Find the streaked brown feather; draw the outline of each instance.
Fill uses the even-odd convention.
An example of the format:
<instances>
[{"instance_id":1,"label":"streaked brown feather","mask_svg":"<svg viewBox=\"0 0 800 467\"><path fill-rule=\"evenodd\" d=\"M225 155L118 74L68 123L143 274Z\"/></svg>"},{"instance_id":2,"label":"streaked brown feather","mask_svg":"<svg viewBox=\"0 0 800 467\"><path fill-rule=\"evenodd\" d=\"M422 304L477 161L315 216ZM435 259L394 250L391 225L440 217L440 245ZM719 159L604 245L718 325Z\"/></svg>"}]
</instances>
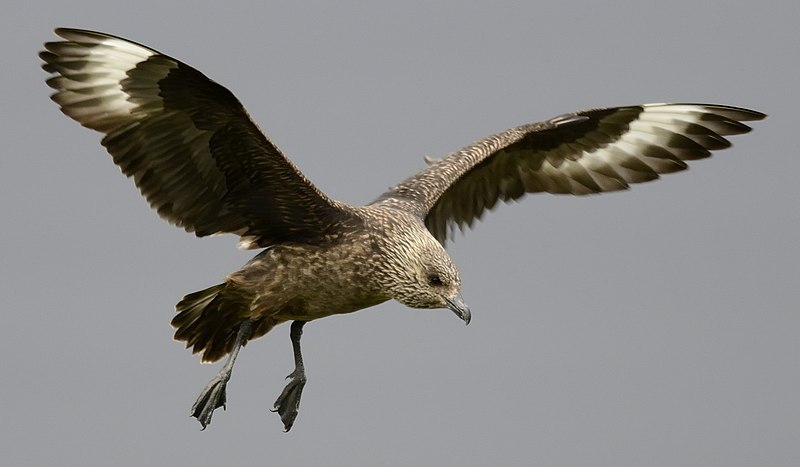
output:
<instances>
[{"instance_id":1,"label":"streaked brown feather","mask_svg":"<svg viewBox=\"0 0 800 467\"><path fill-rule=\"evenodd\" d=\"M199 236L221 233L235 233L249 240L248 247L264 247L284 241L315 242L329 234L339 220L353 217L347 208L325 196L264 136L232 93L193 68L159 52L113 36L87 31L60 29L56 32L68 41L46 43L47 51L40 54L46 71L59 74L46 82L57 91L51 98L61 106L63 112L85 126L105 133L102 143L125 174L132 178L150 204L163 218Z\"/></svg>"},{"instance_id":2,"label":"streaked brown feather","mask_svg":"<svg viewBox=\"0 0 800 467\"><path fill-rule=\"evenodd\" d=\"M498 204L535 192L582 195L619 190L687 167L686 161L708 157L712 151L731 146L725 137L750 131L741 121L762 119L764 114L740 108L700 104L656 104L587 110L513 128L482 139L441 159L425 157L427 167L361 209L326 198L262 133L233 94L198 71L170 57L125 39L90 31L59 29L56 33L66 40L44 44L43 68L53 75L46 82L57 91L52 97L63 112L85 126L104 133L102 142L124 174L132 178L149 203L163 218L200 236L222 233L237 233L247 247L271 247L219 285L185 297L173 322L177 337L212 362L231 351L240 321L254 319L254 339L282 320L309 319L353 311L392 298L417 307L431 304L417 296L419 274L406 271L408 265L436 261L458 275L440 244L425 233L425 227L443 245L455 227L464 230Z\"/></svg>"},{"instance_id":3,"label":"streaked brown feather","mask_svg":"<svg viewBox=\"0 0 800 467\"><path fill-rule=\"evenodd\" d=\"M595 109L563 115L543 122L519 126L485 138L429 165L421 171L379 197L373 204L401 205L422 217L431 233L443 243L451 236L453 226L469 226L500 201L516 200L526 193L538 192L581 195L626 189L630 184L654 180L661 174L687 169L686 161L709 157L712 151L731 146L724 136L744 133L751 129L739 121L760 120L766 115L750 110L726 106L698 104L652 104L641 106Z\"/></svg>"}]
</instances>

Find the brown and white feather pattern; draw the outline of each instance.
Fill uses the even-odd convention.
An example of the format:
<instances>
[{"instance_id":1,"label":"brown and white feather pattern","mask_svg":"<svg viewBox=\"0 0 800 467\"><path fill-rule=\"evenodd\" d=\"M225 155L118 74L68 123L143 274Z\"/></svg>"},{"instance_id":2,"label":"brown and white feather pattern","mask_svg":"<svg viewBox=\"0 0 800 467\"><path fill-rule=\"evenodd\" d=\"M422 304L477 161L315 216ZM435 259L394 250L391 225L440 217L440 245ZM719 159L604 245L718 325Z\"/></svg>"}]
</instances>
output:
<instances>
[{"instance_id":1,"label":"brown and white feather pattern","mask_svg":"<svg viewBox=\"0 0 800 467\"><path fill-rule=\"evenodd\" d=\"M240 234L244 247L264 247L284 241L315 242L336 228L336 219L353 219L351 211L345 206L326 197L264 136L232 93L186 64L139 44L103 33L71 29L59 29L55 32L66 40L44 44L47 50L41 53L45 70L53 74L47 84L57 91L52 97L65 114L87 127L106 134L102 142L123 172L132 178L150 204L163 218L201 236L219 233Z\"/></svg>"},{"instance_id":2,"label":"brown and white feather pattern","mask_svg":"<svg viewBox=\"0 0 800 467\"><path fill-rule=\"evenodd\" d=\"M72 29L57 29L63 41L46 43L47 51L41 53L45 70L55 75L47 83L58 91L52 96L63 112L83 125L106 134L102 141L124 174L132 177L144 196L163 218L201 236L222 233L240 234L244 248L264 247L284 242L317 243L337 231L340 225L358 221L351 207L327 198L266 138L231 92L187 65L147 47L108 34ZM695 104L650 104L639 106L587 110L512 129L487 137L442 159L425 158L429 166L380 197L373 205L385 205L406 210L420 216L437 239L444 243L452 226L470 225L499 200L517 199L526 193L543 191L579 195L624 189L633 183L655 179L660 174L686 169L686 161L710 156L710 151L730 146L724 136L750 131L741 121L762 119L764 114L730 106Z\"/></svg>"},{"instance_id":3,"label":"brown and white feather pattern","mask_svg":"<svg viewBox=\"0 0 800 467\"><path fill-rule=\"evenodd\" d=\"M429 166L384 194L374 202L410 210L422 217L432 234L443 243L452 233L452 226L470 226L499 200L506 201L534 192L581 195L627 189L630 184L654 180L661 174L687 169L686 161L709 157L712 151L731 146L724 136L745 133L751 129L740 121L763 119L765 114L736 107L701 104L645 104L647 105L587 110L564 115L542 122L521 126L487 137L442 159L432 161Z\"/></svg>"},{"instance_id":4,"label":"brown and white feather pattern","mask_svg":"<svg viewBox=\"0 0 800 467\"><path fill-rule=\"evenodd\" d=\"M56 101L67 116L104 134L102 142L124 174L132 178L149 203L163 218L200 236L222 233L239 234L247 247L269 247L217 285L188 295L176 306L175 336L209 363L231 353L230 359L199 397L191 412L206 428L215 409L225 405L225 389L236 355L245 341L260 337L282 321L301 321L291 332L297 367L276 405L287 431L292 425L304 383L298 333L303 323L330 315L353 312L392 299L415 308L450 308L467 324L472 316L462 298L459 272L443 247L450 225L469 225L500 200L519 199L524 193L541 191L579 195L624 189L630 184L655 179L660 174L687 168L685 161L706 157L714 150L730 146L724 136L749 131L741 121L762 119L764 115L750 110L704 104L661 104L588 110L514 128L483 139L442 159L426 158L427 167L369 205L356 208L332 200L320 192L259 130L233 94L195 69L150 48L107 34L73 29L57 29L61 41L47 43L41 54Z\"/></svg>"}]
</instances>

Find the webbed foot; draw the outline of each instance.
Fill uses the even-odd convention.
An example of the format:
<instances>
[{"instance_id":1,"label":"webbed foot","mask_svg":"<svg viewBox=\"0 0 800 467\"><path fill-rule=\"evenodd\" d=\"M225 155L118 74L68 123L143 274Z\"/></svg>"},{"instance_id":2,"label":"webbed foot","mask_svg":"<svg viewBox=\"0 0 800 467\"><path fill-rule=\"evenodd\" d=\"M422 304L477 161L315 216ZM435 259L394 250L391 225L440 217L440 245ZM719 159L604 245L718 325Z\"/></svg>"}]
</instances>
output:
<instances>
[{"instance_id":1,"label":"webbed foot","mask_svg":"<svg viewBox=\"0 0 800 467\"><path fill-rule=\"evenodd\" d=\"M280 395L272 407L271 411L279 414L284 425L284 431L287 432L291 429L298 414L302 392L307 380L304 371L299 371L296 369L293 373L287 376L288 382Z\"/></svg>"},{"instance_id":2,"label":"webbed foot","mask_svg":"<svg viewBox=\"0 0 800 467\"><path fill-rule=\"evenodd\" d=\"M192 407L192 416L196 418L202 426L203 430L210 424L214 410L221 407L225 410L226 398L226 386L231 374L218 374L205 387Z\"/></svg>"}]
</instances>

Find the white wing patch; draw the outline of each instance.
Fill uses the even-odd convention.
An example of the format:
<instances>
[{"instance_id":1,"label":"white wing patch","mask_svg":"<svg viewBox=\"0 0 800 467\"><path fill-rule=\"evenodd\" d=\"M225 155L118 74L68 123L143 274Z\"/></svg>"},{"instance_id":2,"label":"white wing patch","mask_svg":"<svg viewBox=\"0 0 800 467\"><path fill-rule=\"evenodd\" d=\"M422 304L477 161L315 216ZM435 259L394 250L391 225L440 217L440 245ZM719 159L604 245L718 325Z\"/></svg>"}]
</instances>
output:
<instances>
[{"instance_id":1,"label":"white wing patch","mask_svg":"<svg viewBox=\"0 0 800 467\"><path fill-rule=\"evenodd\" d=\"M122 87L122 83L128 76L128 72L156 53L152 50L122 40L73 31L58 30L60 36L80 44L59 43L59 59L55 66L60 74L49 81L50 86L60 90L52 97L69 115L88 127L100 131L107 130L109 125L119 125L120 121L137 118L131 115L137 105L129 100L129 96Z\"/></svg>"},{"instance_id":2,"label":"white wing patch","mask_svg":"<svg viewBox=\"0 0 800 467\"><path fill-rule=\"evenodd\" d=\"M629 124L627 131L616 140L606 145L581 151L572 159L552 161L547 157L536 172L523 174L522 179L526 186L538 183L545 192L556 193L586 194L626 189L630 183L637 183L658 178L658 174L682 170L687 167L686 160L708 157L711 150L728 147L730 143L719 135L740 133L741 126L734 120L737 116L735 111L712 106L680 104L647 104L637 118ZM692 131L700 126L703 131ZM717 118L708 118L711 114Z\"/></svg>"}]
</instances>

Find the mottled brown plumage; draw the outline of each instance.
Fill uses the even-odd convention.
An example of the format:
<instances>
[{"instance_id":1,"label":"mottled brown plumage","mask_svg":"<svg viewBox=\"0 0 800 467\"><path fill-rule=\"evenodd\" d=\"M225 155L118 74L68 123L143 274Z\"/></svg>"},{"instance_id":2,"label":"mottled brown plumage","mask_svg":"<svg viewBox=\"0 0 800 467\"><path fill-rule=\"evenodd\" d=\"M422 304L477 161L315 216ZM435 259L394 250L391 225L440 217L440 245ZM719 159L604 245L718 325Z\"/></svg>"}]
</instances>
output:
<instances>
[{"instance_id":1,"label":"mottled brown plumage","mask_svg":"<svg viewBox=\"0 0 800 467\"><path fill-rule=\"evenodd\" d=\"M175 337L211 363L229 355L224 367L202 392L191 412L206 427L215 409L225 404L225 388L241 346L283 322L294 321L291 330L296 369L275 405L288 431L295 419L306 377L299 345L303 323L322 317L356 311L392 299L414 308L450 308L468 324L471 314L461 298L458 272L443 247L454 226L470 225L498 202L521 198L525 193L542 192L582 195L622 189L688 167L684 161L708 157L711 151L730 146L724 136L745 133L750 128L739 122L764 118L760 112L727 106L699 104L656 104L589 110L565 115L492 135L445 157L428 160L428 166L364 207L350 206L324 196L259 130L233 94L195 69L147 47L106 34L72 29L57 29L63 41L46 43L40 55L51 78L46 82L57 91L52 97L66 115L105 135L102 142L125 175L130 176L153 208L166 220L200 236L229 232L240 236L244 248L266 248L222 283L186 296L177 306Z\"/></svg>"}]
</instances>

